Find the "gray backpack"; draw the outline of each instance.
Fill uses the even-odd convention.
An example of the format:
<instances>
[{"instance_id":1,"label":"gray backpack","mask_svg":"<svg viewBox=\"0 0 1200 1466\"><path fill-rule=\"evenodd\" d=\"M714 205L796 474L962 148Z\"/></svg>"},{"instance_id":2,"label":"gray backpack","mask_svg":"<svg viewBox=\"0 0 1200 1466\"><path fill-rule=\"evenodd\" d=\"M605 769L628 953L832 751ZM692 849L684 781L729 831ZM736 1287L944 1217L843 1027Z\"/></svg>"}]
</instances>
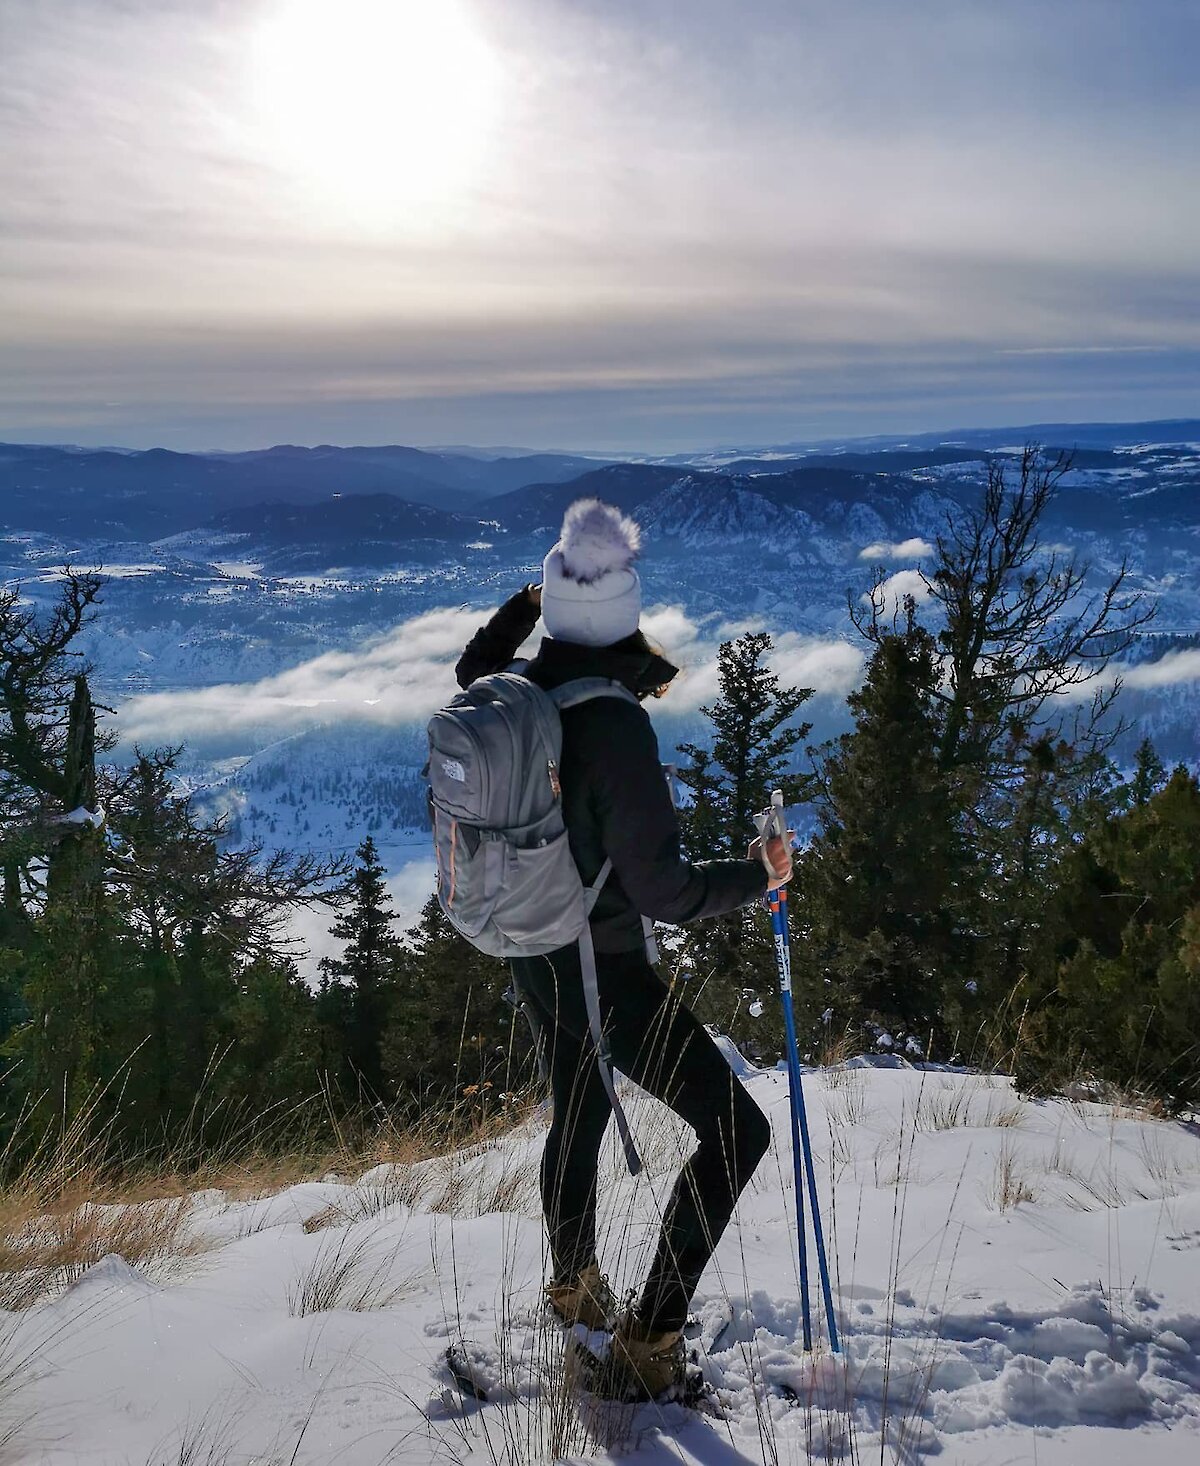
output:
<instances>
[{"instance_id":1,"label":"gray backpack","mask_svg":"<svg viewBox=\"0 0 1200 1466\"><path fill-rule=\"evenodd\" d=\"M538 956L578 942L590 1027L605 1088L613 1108L631 1172L641 1168L616 1094L601 1024L589 914L612 868L607 859L593 884L585 889L569 848L558 776L562 742L560 711L597 697L616 697L637 703L636 696L620 683L597 677L576 679L547 692L515 671L480 677L430 719L428 775L439 903L449 922L477 949L497 957Z\"/></svg>"}]
</instances>

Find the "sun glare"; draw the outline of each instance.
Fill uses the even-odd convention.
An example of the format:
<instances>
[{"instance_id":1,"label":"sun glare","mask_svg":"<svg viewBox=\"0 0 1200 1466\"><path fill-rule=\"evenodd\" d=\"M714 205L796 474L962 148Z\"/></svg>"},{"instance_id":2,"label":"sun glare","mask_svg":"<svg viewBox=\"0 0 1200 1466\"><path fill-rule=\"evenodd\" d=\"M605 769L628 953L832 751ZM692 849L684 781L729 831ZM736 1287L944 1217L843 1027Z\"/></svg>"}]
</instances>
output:
<instances>
[{"instance_id":1,"label":"sun glare","mask_svg":"<svg viewBox=\"0 0 1200 1466\"><path fill-rule=\"evenodd\" d=\"M330 222L421 227L456 203L481 174L495 121L500 72L498 60L461 0L280 0L264 16L251 42L251 83L260 136L269 162L287 174L317 209L334 212Z\"/></svg>"}]
</instances>

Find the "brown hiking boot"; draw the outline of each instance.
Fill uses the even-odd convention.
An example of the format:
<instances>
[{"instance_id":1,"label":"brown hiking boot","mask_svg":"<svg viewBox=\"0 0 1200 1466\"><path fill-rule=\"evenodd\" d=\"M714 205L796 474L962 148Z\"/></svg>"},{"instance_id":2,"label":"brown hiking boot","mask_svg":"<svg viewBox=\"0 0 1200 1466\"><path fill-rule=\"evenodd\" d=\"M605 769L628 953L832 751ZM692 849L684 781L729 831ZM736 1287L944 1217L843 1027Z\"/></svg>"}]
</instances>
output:
<instances>
[{"instance_id":1,"label":"brown hiking boot","mask_svg":"<svg viewBox=\"0 0 1200 1466\"><path fill-rule=\"evenodd\" d=\"M545 1286L545 1293L549 1308L567 1325L580 1324L591 1330L606 1330L611 1327L616 1311L616 1299L605 1277L601 1274L598 1263L594 1260L581 1270L575 1278L565 1281L554 1280Z\"/></svg>"},{"instance_id":2,"label":"brown hiking boot","mask_svg":"<svg viewBox=\"0 0 1200 1466\"><path fill-rule=\"evenodd\" d=\"M643 1323L633 1311L627 1311L617 1320L608 1357L597 1379L595 1393L618 1399L655 1400L673 1387L682 1387L686 1379L686 1350L681 1330L660 1330Z\"/></svg>"}]
</instances>

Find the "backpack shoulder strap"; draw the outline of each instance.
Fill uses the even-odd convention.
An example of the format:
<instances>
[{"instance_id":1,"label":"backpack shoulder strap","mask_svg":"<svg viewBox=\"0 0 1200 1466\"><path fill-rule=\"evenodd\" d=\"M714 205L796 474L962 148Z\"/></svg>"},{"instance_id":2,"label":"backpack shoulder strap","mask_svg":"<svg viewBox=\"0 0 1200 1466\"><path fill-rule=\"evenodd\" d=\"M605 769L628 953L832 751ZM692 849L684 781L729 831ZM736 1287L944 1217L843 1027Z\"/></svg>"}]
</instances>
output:
<instances>
[{"instance_id":1,"label":"backpack shoulder strap","mask_svg":"<svg viewBox=\"0 0 1200 1466\"><path fill-rule=\"evenodd\" d=\"M578 940L582 981L589 1027L601 1081L612 1110L630 1174L637 1175L643 1167L626 1116L616 1091L607 1037L602 1028L595 955L590 926L590 913L612 869L612 861L607 857L592 884L584 889L585 907L589 918ZM612 697L630 702L640 707L640 700L621 682L601 677L576 678L551 690L547 694L560 712L599 697Z\"/></svg>"},{"instance_id":2,"label":"backpack shoulder strap","mask_svg":"<svg viewBox=\"0 0 1200 1466\"><path fill-rule=\"evenodd\" d=\"M589 924L585 924L578 941L582 982L590 1033L595 1051L595 1057L603 1088L611 1108L630 1174L636 1177L643 1167L628 1121L616 1090L608 1038L602 1027L595 953ZM599 880L591 890L596 892L608 873L612 863L606 861Z\"/></svg>"},{"instance_id":3,"label":"backpack shoulder strap","mask_svg":"<svg viewBox=\"0 0 1200 1466\"><path fill-rule=\"evenodd\" d=\"M561 711L599 697L612 697L628 701L640 706L639 699L623 684L615 680L599 677L586 677L572 680L550 690L546 694Z\"/></svg>"}]
</instances>

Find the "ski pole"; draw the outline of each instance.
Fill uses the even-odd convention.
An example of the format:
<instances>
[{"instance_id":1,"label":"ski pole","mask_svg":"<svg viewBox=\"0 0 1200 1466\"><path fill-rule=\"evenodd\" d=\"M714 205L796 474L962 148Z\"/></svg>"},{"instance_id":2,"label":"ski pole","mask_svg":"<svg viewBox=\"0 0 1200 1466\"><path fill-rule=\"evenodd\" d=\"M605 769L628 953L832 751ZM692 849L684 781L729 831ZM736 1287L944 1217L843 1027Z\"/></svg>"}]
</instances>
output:
<instances>
[{"instance_id":1,"label":"ski pole","mask_svg":"<svg viewBox=\"0 0 1200 1466\"><path fill-rule=\"evenodd\" d=\"M806 1181L831 1351L839 1354L840 1348L815 1178L815 1171L801 1077L792 992L786 887L778 887L768 895L779 972L780 996L785 1024L796 1200L804 1349L812 1348L812 1339L803 1199L803 1189ZM765 842L773 836L787 840L782 791L774 791L770 809L756 818L765 853Z\"/></svg>"},{"instance_id":2,"label":"ski pole","mask_svg":"<svg viewBox=\"0 0 1200 1466\"><path fill-rule=\"evenodd\" d=\"M786 888L779 888L780 922L783 931L785 947L789 954L788 963L789 987L785 1007L785 1024L790 1029L789 1045L795 1057L796 1089L796 1109L804 1157L812 1222L830 1346L833 1353L840 1354L840 1343L834 1307L826 1248L816 1186L815 1172L805 1103L800 1077L798 1046L795 1030L793 1004L790 988L790 944L788 934Z\"/></svg>"},{"instance_id":3,"label":"ski pole","mask_svg":"<svg viewBox=\"0 0 1200 1466\"><path fill-rule=\"evenodd\" d=\"M780 981L780 995L786 1030L786 1050L789 1079L793 1169L796 1206L798 1256L804 1350L811 1351L812 1335L804 1201L803 1148L796 1097L799 1092L800 1078L790 987L790 952L785 931L783 905L776 890L768 896Z\"/></svg>"},{"instance_id":4,"label":"ski pole","mask_svg":"<svg viewBox=\"0 0 1200 1466\"><path fill-rule=\"evenodd\" d=\"M791 989L790 953L783 902L780 898L782 887L768 893L767 901L771 919L779 981L779 990L786 1031L786 1056L789 1079L789 1103L797 1232L797 1244L803 1342L806 1353L812 1349L811 1313L804 1204L805 1181L803 1165L803 1147L796 1098L800 1088L800 1078ZM762 859L768 870L772 869L766 851L766 842L777 834L786 840L786 828L782 816L782 791L773 797L770 809L754 817L762 845Z\"/></svg>"}]
</instances>

